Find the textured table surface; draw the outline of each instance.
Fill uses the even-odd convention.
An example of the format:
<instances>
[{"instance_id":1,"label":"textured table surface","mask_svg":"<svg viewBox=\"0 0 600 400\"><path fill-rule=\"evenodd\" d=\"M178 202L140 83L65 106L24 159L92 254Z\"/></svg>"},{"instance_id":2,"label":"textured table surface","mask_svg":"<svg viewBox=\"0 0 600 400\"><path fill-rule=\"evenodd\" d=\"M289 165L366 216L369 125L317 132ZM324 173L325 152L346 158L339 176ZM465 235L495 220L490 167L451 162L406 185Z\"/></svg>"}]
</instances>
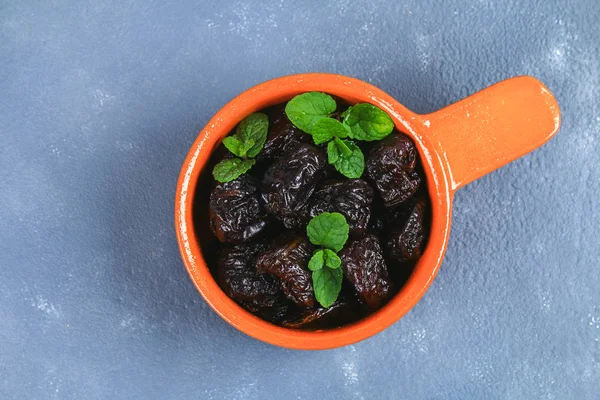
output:
<instances>
[{"instance_id":1,"label":"textured table surface","mask_svg":"<svg viewBox=\"0 0 600 400\"><path fill-rule=\"evenodd\" d=\"M596 1L431 1L220 1L162 0L50 1L0 1L0 399L372 399L599 399L600 371L600 177L600 3ZM242 90L273 77L307 71L324 71L351 75L377 85L417 112L431 112L504 78L528 73L539 78L555 93L563 113L563 129L548 145L458 191L450 244L442 270L423 299L406 317L373 339L333 351L305 352L276 348L243 335L221 320L197 294L180 260L173 225L174 190L180 167L198 131L221 106Z\"/></svg>"}]
</instances>

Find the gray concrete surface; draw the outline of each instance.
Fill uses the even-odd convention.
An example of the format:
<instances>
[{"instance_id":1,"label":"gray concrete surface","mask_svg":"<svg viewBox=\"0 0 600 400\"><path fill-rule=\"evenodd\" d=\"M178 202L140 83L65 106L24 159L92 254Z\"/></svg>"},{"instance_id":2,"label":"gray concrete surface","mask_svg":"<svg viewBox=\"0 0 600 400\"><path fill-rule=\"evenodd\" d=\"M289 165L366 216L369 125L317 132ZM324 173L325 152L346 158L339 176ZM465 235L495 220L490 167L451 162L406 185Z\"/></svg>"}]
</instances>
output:
<instances>
[{"instance_id":1,"label":"gray concrete surface","mask_svg":"<svg viewBox=\"0 0 600 400\"><path fill-rule=\"evenodd\" d=\"M564 1L408 0L368 1L221 1L159 0L54 1L0 0L0 399L572 399L599 399L600 374L600 181L598 171L600 163L600 3L596 0ZM457 194L450 246L440 274L425 297L404 319L374 338L349 347L323 352L301 352L272 347L237 332L212 312L193 287L180 260L173 227L174 190L180 166L197 132L215 111L240 91L269 78L306 71L327 71L355 76L377 85L417 112L431 112L504 78L522 74L537 76L556 94L565 119L559 135L542 149L464 188Z\"/></svg>"}]
</instances>

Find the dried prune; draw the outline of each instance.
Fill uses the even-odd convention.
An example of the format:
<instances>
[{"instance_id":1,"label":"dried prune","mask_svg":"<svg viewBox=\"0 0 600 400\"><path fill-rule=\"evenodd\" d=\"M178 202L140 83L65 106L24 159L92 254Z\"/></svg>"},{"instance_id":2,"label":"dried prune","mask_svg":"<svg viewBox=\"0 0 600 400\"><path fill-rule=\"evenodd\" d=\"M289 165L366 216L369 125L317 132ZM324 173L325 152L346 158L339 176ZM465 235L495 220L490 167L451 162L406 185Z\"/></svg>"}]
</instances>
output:
<instances>
[{"instance_id":1,"label":"dried prune","mask_svg":"<svg viewBox=\"0 0 600 400\"><path fill-rule=\"evenodd\" d=\"M341 303L337 301L328 308L324 308L320 307L316 309L311 309L306 311L299 316L293 319L283 321L281 326L294 329L305 328L309 327L315 323L336 315L340 309L344 308L347 304Z\"/></svg>"},{"instance_id":2,"label":"dried prune","mask_svg":"<svg viewBox=\"0 0 600 400\"><path fill-rule=\"evenodd\" d=\"M308 201L314 190L316 185L322 177L327 164L326 157L323 151L309 144L300 144L291 151L286 153L272 163L264 175L262 183L262 195L267 211L281 219L295 215Z\"/></svg>"},{"instance_id":3,"label":"dried prune","mask_svg":"<svg viewBox=\"0 0 600 400\"><path fill-rule=\"evenodd\" d=\"M418 153L414 145L410 139L402 134L392 134L375 146L370 152L366 161L366 168L367 176L376 188L386 207L393 207L407 200L416 193L419 187L421 179L415 168L417 163Z\"/></svg>"},{"instance_id":4,"label":"dried prune","mask_svg":"<svg viewBox=\"0 0 600 400\"><path fill-rule=\"evenodd\" d=\"M292 149L302 142L308 143L312 139L310 135L304 133L293 125L289 120L285 114L285 105L278 105L269 110L270 127L265 144L258 156L258 160L269 160L277 158L286 152Z\"/></svg>"},{"instance_id":5,"label":"dried prune","mask_svg":"<svg viewBox=\"0 0 600 400\"><path fill-rule=\"evenodd\" d=\"M265 247L264 245L252 243L233 246L229 246L223 249L218 264L218 280L220 285L229 297L241 304L251 311L256 312L265 307L272 307L280 296L281 292L281 286L277 278L266 274L259 274L256 270L253 264L257 256Z\"/></svg>"},{"instance_id":6,"label":"dried prune","mask_svg":"<svg viewBox=\"0 0 600 400\"><path fill-rule=\"evenodd\" d=\"M248 311L270 322L281 325L283 321L287 320L290 314L295 313L296 308L293 302L292 302L281 292L276 296L269 298L269 304L256 304L256 302L240 301L236 302Z\"/></svg>"},{"instance_id":7,"label":"dried prune","mask_svg":"<svg viewBox=\"0 0 600 400\"><path fill-rule=\"evenodd\" d=\"M285 295L297 305L301 307L310 308L315 306L315 300L312 283L312 277L311 272L307 269L308 261L312 255L313 247L304 237L288 233L277 238L259 255L255 262L256 270L261 273L268 273L277 277L281 282Z\"/></svg>"},{"instance_id":8,"label":"dried prune","mask_svg":"<svg viewBox=\"0 0 600 400\"><path fill-rule=\"evenodd\" d=\"M390 218L394 227L389 235L385 246L388 259L401 263L416 260L421 256L423 249L426 236L425 227L425 221L427 210L427 204L425 199L420 197L408 205L394 212Z\"/></svg>"},{"instance_id":9,"label":"dried prune","mask_svg":"<svg viewBox=\"0 0 600 400\"><path fill-rule=\"evenodd\" d=\"M309 210L309 203L303 205L300 209L293 214L288 216L282 217L280 219L284 226L289 229L296 230L304 230L310 219Z\"/></svg>"},{"instance_id":10,"label":"dried prune","mask_svg":"<svg viewBox=\"0 0 600 400\"><path fill-rule=\"evenodd\" d=\"M353 291L348 293L342 292L337 300L328 308L319 307L314 309L304 310L298 315L294 315L281 321L281 325L288 328L297 329L305 329L310 330L331 328L353 322L364 316L369 311L360 301Z\"/></svg>"},{"instance_id":11,"label":"dried prune","mask_svg":"<svg viewBox=\"0 0 600 400\"><path fill-rule=\"evenodd\" d=\"M360 299L371 309L376 309L382 306L392 294L392 283L389 277L387 268L378 238L372 234L368 234L363 237L350 240L339 254L342 261L342 266L345 278L353 285Z\"/></svg>"},{"instance_id":12,"label":"dried prune","mask_svg":"<svg viewBox=\"0 0 600 400\"><path fill-rule=\"evenodd\" d=\"M245 174L232 181L219 184L211 191L209 206L210 229L221 242L238 243L246 242L255 237L267 226L268 218L261 202L258 184L257 180L249 175Z\"/></svg>"},{"instance_id":13,"label":"dried prune","mask_svg":"<svg viewBox=\"0 0 600 400\"><path fill-rule=\"evenodd\" d=\"M364 234L367 230L367 228L371 214L370 206L373 200L373 191L370 185L366 182L360 179L350 179L348 180L342 180L328 181L319 186L312 196L309 208L309 216L314 217L324 212L338 212L345 216L350 228L351 234Z\"/></svg>"}]
</instances>

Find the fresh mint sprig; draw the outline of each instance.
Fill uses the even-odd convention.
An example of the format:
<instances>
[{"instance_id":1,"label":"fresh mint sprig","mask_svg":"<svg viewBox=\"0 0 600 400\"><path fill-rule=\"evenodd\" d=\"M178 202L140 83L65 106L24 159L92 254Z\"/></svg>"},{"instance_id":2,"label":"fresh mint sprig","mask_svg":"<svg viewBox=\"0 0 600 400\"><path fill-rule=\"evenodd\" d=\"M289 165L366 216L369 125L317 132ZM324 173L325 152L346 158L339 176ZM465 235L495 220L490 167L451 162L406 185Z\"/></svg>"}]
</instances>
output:
<instances>
[{"instance_id":1,"label":"fresh mint sprig","mask_svg":"<svg viewBox=\"0 0 600 400\"><path fill-rule=\"evenodd\" d=\"M364 156L361 150L353 141L341 140L347 138L363 141L370 141L381 140L393 131L394 123L387 113L372 104L360 103L350 107L343 113L341 122L331 117L337 106L335 100L329 95L319 92L308 92L295 97L287 103L285 110L289 120L298 128L312 136L316 145L327 143L328 161L343 175L349 178L360 178L364 170Z\"/></svg>"},{"instance_id":2,"label":"fresh mint sprig","mask_svg":"<svg viewBox=\"0 0 600 400\"><path fill-rule=\"evenodd\" d=\"M269 123L267 115L262 113L254 113L245 118L237 126L235 134L224 138L222 142L225 147L233 154L238 157L223 160L216 165L213 170L213 175L216 180L222 183L232 181L248 171L255 163L254 157L256 157L262 149L266 141Z\"/></svg>"},{"instance_id":3,"label":"fresh mint sprig","mask_svg":"<svg viewBox=\"0 0 600 400\"><path fill-rule=\"evenodd\" d=\"M314 253L309 262L308 267L312 272L313 287L316 299L323 307L328 308L336 301L342 286L343 276L343 272L341 266L342 263L340 257L335 253L341 250L348 239L349 227L345 217L339 213L332 213L324 212L312 218L308 224L306 230L308 238L314 245L323 247Z\"/></svg>"}]
</instances>

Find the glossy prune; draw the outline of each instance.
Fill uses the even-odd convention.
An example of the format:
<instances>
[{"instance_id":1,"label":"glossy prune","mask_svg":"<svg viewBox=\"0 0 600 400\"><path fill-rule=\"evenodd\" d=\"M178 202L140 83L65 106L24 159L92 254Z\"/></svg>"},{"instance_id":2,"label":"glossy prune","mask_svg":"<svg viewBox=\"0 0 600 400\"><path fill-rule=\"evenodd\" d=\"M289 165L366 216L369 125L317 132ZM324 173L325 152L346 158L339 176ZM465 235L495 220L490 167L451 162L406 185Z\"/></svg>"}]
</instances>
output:
<instances>
[{"instance_id":1,"label":"glossy prune","mask_svg":"<svg viewBox=\"0 0 600 400\"><path fill-rule=\"evenodd\" d=\"M294 214L280 218L280 220L283 224L285 228L293 230L304 230L310 219L309 210L309 204L307 203L294 213Z\"/></svg>"},{"instance_id":2,"label":"glossy prune","mask_svg":"<svg viewBox=\"0 0 600 400\"><path fill-rule=\"evenodd\" d=\"M337 212L343 214L349 225L351 234L363 234L367 231L367 227L371 216L371 212L370 207L373 200L373 190L369 184L363 180L358 179L328 181L319 186L312 196L309 208L309 216L314 217L324 212Z\"/></svg>"},{"instance_id":3,"label":"glossy prune","mask_svg":"<svg viewBox=\"0 0 600 400\"><path fill-rule=\"evenodd\" d=\"M312 309L308 310L296 317L291 319L284 319L281 324L284 327L294 329L321 329L339 325L342 321L346 322L350 322L356 318L357 314L361 316L360 311L355 308L355 304L351 304L343 301L337 301L328 308L324 308L320 307L316 309Z\"/></svg>"},{"instance_id":4,"label":"glossy prune","mask_svg":"<svg viewBox=\"0 0 600 400\"><path fill-rule=\"evenodd\" d=\"M339 254L342 261L342 266L345 278L353 285L360 299L371 309L376 309L380 307L388 300L392 293L392 282L389 277L388 270L384 259L382 250L377 237L372 234L368 234L361 238L353 239L347 242L344 248Z\"/></svg>"},{"instance_id":5,"label":"glossy prune","mask_svg":"<svg viewBox=\"0 0 600 400\"><path fill-rule=\"evenodd\" d=\"M306 308L312 308L315 304L315 300L312 283L312 277L311 272L307 269L308 262L312 255L313 247L304 237L296 235L290 233L286 233L278 237L269 245L267 249L259 254L255 262L256 270L260 273L269 273L279 278L281 285L286 296L298 306Z\"/></svg>"},{"instance_id":6,"label":"glossy prune","mask_svg":"<svg viewBox=\"0 0 600 400\"><path fill-rule=\"evenodd\" d=\"M426 200L420 197L405 207L393 213L390 219L393 223L394 227L389 235L385 246L388 259L401 263L417 260L422 254L424 243L426 238L425 223L427 208Z\"/></svg>"},{"instance_id":7,"label":"glossy prune","mask_svg":"<svg viewBox=\"0 0 600 400\"><path fill-rule=\"evenodd\" d=\"M244 174L232 181L218 184L211 193L209 204L209 218L211 230L221 242L238 243L246 242L258 235L267 225L268 218L261 202L258 181L248 174Z\"/></svg>"},{"instance_id":8,"label":"glossy prune","mask_svg":"<svg viewBox=\"0 0 600 400\"><path fill-rule=\"evenodd\" d=\"M280 219L293 216L308 202L317 184L322 177L327 163L325 153L320 149L308 144L302 144L278 158L267 170L262 181L262 194L266 210Z\"/></svg>"},{"instance_id":9,"label":"glossy prune","mask_svg":"<svg viewBox=\"0 0 600 400\"><path fill-rule=\"evenodd\" d=\"M277 301L281 293L281 286L277 279L271 275L258 273L254 266L254 262L258 254L265 249L265 245L252 243L225 247L221 253L218 264L218 283L228 296L251 311L256 312L265 307L272 307Z\"/></svg>"},{"instance_id":10,"label":"glossy prune","mask_svg":"<svg viewBox=\"0 0 600 400\"><path fill-rule=\"evenodd\" d=\"M366 172L369 179L377 190L386 207L392 207L400 204L407 200L415 194L419 187L421 180L420 175L414 170L417 164L418 152L411 140L403 134L392 134L376 145L370 152L366 161Z\"/></svg>"},{"instance_id":11,"label":"glossy prune","mask_svg":"<svg viewBox=\"0 0 600 400\"><path fill-rule=\"evenodd\" d=\"M303 132L294 126L289 120L285 114L285 105L279 105L270 109L268 114L270 121L269 131L263 148L258 156L258 160L271 160L279 157L286 152L292 149L301 143L307 143L312 140L311 136Z\"/></svg>"}]
</instances>

